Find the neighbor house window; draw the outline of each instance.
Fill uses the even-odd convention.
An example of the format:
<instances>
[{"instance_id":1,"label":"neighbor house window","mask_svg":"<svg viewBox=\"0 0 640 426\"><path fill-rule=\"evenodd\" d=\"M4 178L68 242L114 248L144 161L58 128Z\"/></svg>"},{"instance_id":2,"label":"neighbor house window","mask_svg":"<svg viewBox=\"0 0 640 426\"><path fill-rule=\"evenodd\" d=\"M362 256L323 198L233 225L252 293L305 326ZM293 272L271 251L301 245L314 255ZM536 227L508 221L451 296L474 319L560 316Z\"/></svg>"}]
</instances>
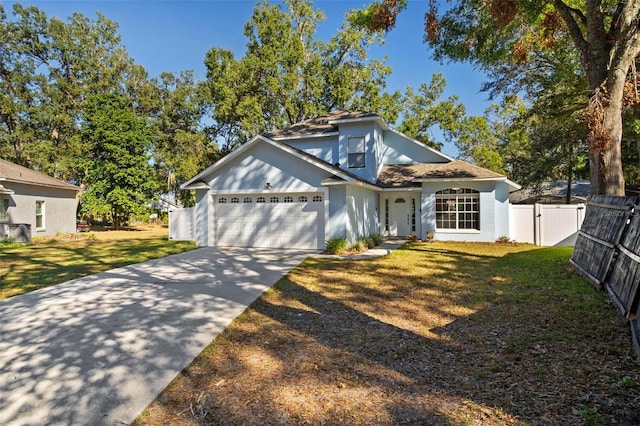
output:
<instances>
[{"instance_id":1,"label":"neighbor house window","mask_svg":"<svg viewBox=\"0 0 640 426\"><path fill-rule=\"evenodd\" d=\"M45 226L45 202L43 201L36 201L36 228L39 229L43 229Z\"/></svg>"},{"instance_id":2,"label":"neighbor house window","mask_svg":"<svg viewBox=\"0 0 640 426\"><path fill-rule=\"evenodd\" d=\"M480 230L479 213L479 192L475 190L467 188L451 188L436 192L436 227L439 229L457 229Z\"/></svg>"},{"instance_id":3,"label":"neighbor house window","mask_svg":"<svg viewBox=\"0 0 640 426\"><path fill-rule=\"evenodd\" d=\"M0 222L4 221L8 221L8 217L9 199L7 198L0 198Z\"/></svg>"},{"instance_id":4,"label":"neighbor house window","mask_svg":"<svg viewBox=\"0 0 640 426\"><path fill-rule=\"evenodd\" d=\"M348 168L365 168L365 137L349 137L348 140Z\"/></svg>"}]
</instances>

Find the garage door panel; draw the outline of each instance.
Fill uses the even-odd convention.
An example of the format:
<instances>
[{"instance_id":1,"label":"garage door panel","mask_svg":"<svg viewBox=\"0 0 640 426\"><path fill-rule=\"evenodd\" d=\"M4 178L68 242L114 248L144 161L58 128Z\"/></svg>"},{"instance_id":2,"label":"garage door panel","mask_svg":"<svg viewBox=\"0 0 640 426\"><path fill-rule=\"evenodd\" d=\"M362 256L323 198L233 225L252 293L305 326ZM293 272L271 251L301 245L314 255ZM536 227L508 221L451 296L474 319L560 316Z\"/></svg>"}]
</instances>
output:
<instances>
[{"instance_id":1,"label":"garage door panel","mask_svg":"<svg viewBox=\"0 0 640 426\"><path fill-rule=\"evenodd\" d=\"M317 249L324 246L324 204L320 202L312 202L314 194L269 194L265 199L265 203L258 203L258 196L249 197L242 195L234 195L223 197L228 200L239 199L239 203L216 203L214 216L216 221L215 225L217 245L226 246L266 247L283 248L310 248ZM251 198L251 202L244 202L247 198ZM279 202L270 202L272 198Z\"/></svg>"}]
</instances>

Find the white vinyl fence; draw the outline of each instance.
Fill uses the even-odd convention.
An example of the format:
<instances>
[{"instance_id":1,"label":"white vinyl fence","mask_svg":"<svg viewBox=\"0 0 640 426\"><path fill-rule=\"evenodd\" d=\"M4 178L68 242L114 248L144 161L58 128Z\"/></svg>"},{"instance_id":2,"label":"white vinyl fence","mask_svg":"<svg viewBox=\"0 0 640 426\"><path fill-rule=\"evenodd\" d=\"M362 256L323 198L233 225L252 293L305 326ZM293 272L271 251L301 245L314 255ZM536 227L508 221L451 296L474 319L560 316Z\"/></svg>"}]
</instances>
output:
<instances>
[{"instance_id":1,"label":"white vinyl fence","mask_svg":"<svg viewBox=\"0 0 640 426\"><path fill-rule=\"evenodd\" d=\"M555 204L551 205L545 204L523 205L511 204L510 209L510 238L515 241L534 244L542 246L574 246L584 218L585 204Z\"/></svg>"},{"instance_id":2,"label":"white vinyl fence","mask_svg":"<svg viewBox=\"0 0 640 426\"><path fill-rule=\"evenodd\" d=\"M174 240L195 240L194 227L194 213L195 209L192 207L190 208L184 208L169 210L169 239Z\"/></svg>"}]
</instances>

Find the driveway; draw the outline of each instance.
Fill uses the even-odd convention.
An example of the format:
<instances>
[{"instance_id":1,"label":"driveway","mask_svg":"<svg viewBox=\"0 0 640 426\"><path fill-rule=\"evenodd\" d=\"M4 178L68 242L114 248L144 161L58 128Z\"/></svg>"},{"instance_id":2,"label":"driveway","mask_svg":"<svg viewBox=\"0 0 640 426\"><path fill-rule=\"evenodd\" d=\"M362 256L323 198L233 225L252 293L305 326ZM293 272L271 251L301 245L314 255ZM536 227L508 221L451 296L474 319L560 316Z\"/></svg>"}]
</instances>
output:
<instances>
[{"instance_id":1,"label":"driveway","mask_svg":"<svg viewBox=\"0 0 640 426\"><path fill-rule=\"evenodd\" d=\"M203 248L78 279L0 302L0 424L7 425L102 425L129 424L169 383L185 367L240 313L274 283L315 251L271 249L230 249Z\"/></svg>"}]
</instances>

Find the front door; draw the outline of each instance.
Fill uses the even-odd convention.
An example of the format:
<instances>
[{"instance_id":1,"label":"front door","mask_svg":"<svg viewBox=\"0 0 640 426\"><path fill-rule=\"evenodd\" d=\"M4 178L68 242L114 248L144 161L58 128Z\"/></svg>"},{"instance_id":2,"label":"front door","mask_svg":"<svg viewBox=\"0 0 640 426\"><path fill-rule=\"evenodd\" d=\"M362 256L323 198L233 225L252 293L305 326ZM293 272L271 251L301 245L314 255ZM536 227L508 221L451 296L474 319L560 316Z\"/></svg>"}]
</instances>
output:
<instances>
[{"instance_id":1,"label":"front door","mask_svg":"<svg viewBox=\"0 0 640 426\"><path fill-rule=\"evenodd\" d=\"M401 197L391 199L392 208L391 215L392 221L391 232L393 236L405 237L412 233L412 210L411 199Z\"/></svg>"}]
</instances>

